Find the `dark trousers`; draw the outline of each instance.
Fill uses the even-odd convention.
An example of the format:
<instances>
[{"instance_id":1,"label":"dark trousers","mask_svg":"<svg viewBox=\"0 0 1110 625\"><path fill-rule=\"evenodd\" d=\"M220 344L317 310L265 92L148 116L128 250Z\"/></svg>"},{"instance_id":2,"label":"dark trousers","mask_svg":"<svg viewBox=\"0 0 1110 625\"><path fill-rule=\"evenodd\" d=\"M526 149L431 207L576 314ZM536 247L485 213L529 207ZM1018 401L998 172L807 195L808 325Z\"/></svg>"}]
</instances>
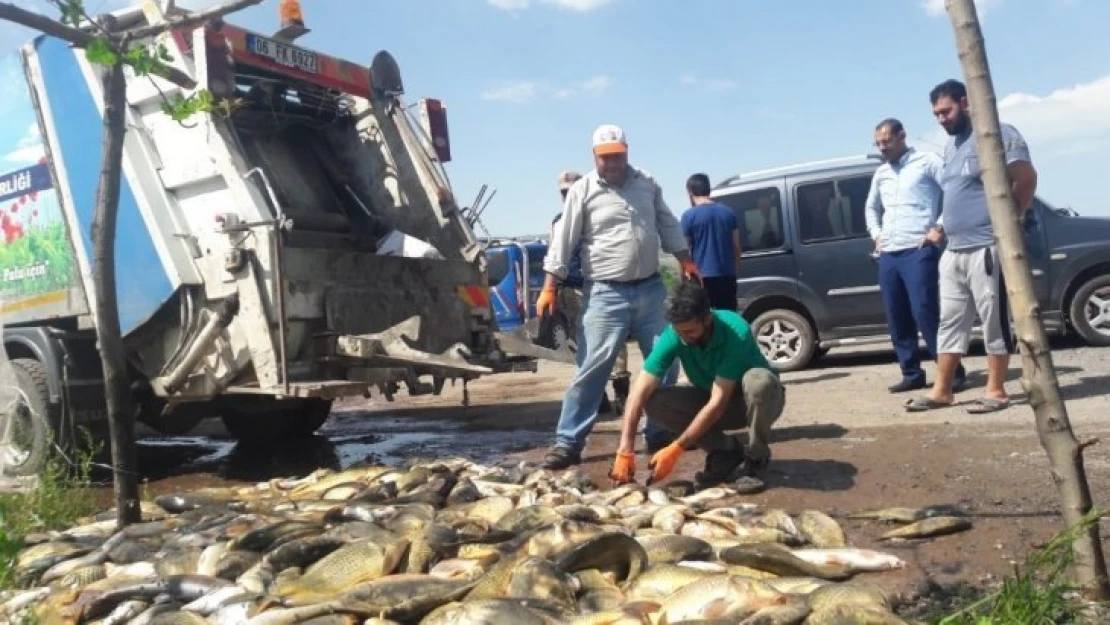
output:
<instances>
[{"instance_id":1,"label":"dark trousers","mask_svg":"<svg viewBox=\"0 0 1110 625\"><path fill-rule=\"evenodd\" d=\"M918 332L924 338L930 357L935 361L939 320L939 282L938 265L941 252L935 245L928 245L918 248L882 253L879 260L879 281L893 346L904 379L911 382L924 381L925 375L920 362Z\"/></svg>"},{"instance_id":2,"label":"dark trousers","mask_svg":"<svg viewBox=\"0 0 1110 625\"><path fill-rule=\"evenodd\" d=\"M711 308L721 310L738 311L736 276L715 276L701 278L709 299Z\"/></svg>"}]
</instances>

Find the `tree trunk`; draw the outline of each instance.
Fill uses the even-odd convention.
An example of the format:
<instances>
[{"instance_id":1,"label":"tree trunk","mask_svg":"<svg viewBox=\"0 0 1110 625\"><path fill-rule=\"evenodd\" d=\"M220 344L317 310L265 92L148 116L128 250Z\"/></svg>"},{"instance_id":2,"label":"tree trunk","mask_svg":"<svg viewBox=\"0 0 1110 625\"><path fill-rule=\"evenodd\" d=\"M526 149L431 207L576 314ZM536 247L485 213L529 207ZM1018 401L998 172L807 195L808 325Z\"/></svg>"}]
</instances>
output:
<instances>
[{"instance_id":1,"label":"tree trunk","mask_svg":"<svg viewBox=\"0 0 1110 625\"><path fill-rule=\"evenodd\" d=\"M1034 413L1039 437L1048 457L1061 500L1064 520L1069 527L1076 527L1093 506L1083 461L1083 447L1075 438L1059 389L1048 341L1035 295L1017 208L1006 168L996 101L983 39L973 0L947 0L947 9L954 30L959 57L967 84L970 113L991 220L997 241L1002 270L1017 329L1023 369L1022 384ZM1086 598L1093 601L1104 601L1110 598L1110 591L1098 523L1092 523L1073 545L1075 556L1074 572Z\"/></svg>"},{"instance_id":2,"label":"tree trunk","mask_svg":"<svg viewBox=\"0 0 1110 625\"><path fill-rule=\"evenodd\" d=\"M102 168L97 189L95 211L92 226L93 258L93 274L98 342L105 382L106 404L109 422L117 515L117 525L122 526L141 521L134 430L134 413L118 312L115 272L115 245L123 146L125 133L126 85L123 65L118 63L104 68L102 80L104 109L102 148Z\"/></svg>"}]
</instances>

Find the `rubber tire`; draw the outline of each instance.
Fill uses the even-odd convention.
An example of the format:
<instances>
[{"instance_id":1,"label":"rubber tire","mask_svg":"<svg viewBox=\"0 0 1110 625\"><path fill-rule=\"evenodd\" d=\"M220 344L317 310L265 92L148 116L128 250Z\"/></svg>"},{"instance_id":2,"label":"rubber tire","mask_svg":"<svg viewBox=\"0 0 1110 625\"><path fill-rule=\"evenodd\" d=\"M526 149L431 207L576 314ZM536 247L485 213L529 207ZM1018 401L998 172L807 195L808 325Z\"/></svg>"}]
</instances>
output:
<instances>
[{"instance_id":1,"label":"rubber tire","mask_svg":"<svg viewBox=\"0 0 1110 625\"><path fill-rule=\"evenodd\" d=\"M51 441L54 434L54 428L58 421L58 407L50 405L46 371L38 360L24 358L12 360L10 364L16 386L27 398L30 410L44 418L32 419L33 442L28 458L19 465L4 467L4 474L13 477L29 476L36 475L42 471L48 458Z\"/></svg>"},{"instance_id":2,"label":"rubber tire","mask_svg":"<svg viewBox=\"0 0 1110 625\"><path fill-rule=\"evenodd\" d=\"M1085 318L1085 309L1086 301L1093 292L1101 288L1110 287L1110 275L1103 274L1090 279L1081 285L1072 299L1069 308L1069 320L1073 328L1088 345L1100 347L1110 346L1110 338L1098 332L1088 324Z\"/></svg>"},{"instance_id":3,"label":"rubber tire","mask_svg":"<svg viewBox=\"0 0 1110 625\"><path fill-rule=\"evenodd\" d=\"M568 345L573 342L570 332L569 324L565 316L561 313L557 312L545 329L546 330L543 335L539 337L539 342L542 347L555 350L559 348L555 343L555 332L556 328L562 328L565 337L567 337Z\"/></svg>"},{"instance_id":4,"label":"rubber tire","mask_svg":"<svg viewBox=\"0 0 1110 625\"><path fill-rule=\"evenodd\" d=\"M308 400L277 402L278 406L269 409L245 411L232 406L225 405L220 411L222 420L230 435L241 443L253 446L269 446L311 436L325 423L330 413L332 400L310 399Z\"/></svg>"},{"instance_id":5,"label":"rubber tire","mask_svg":"<svg viewBox=\"0 0 1110 625\"><path fill-rule=\"evenodd\" d=\"M306 400L304 407L296 410L287 425L289 436L296 438L303 438L312 436L326 423L333 405L333 400L313 398Z\"/></svg>"},{"instance_id":6,"label":"rubber tire","mask_svg":"<svg viewBox=\"0 0 1110 625\"><path fill-rule=\"evenodd\" d=\"M781 372L797 371L805 368L814 360L817 350L816 332L808 320L800 314L792 310L786 309L773 309L760 314L751 325L753 337L758 336L761 327L776 319L788 322L798 328L801 336L799 350L795 358L785 363L769 363Z\"/></svg>"}]
</instances>

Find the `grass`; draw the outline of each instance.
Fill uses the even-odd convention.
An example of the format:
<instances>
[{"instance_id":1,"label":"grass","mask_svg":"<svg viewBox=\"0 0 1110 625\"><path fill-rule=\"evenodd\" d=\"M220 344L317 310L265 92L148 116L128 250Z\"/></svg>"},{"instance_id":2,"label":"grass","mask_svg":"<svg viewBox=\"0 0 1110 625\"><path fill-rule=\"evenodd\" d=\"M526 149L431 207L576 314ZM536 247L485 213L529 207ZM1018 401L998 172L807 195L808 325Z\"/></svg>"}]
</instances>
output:
<instances>
[{"instance_id":1,"label":"grass","mask_svg":"<svg viewBox=\"0 0 1110 625\"><path fill-rule=\"evenodd\" d=\"M1074 560L1072 546L1081 534L1108 512L1104 510L1093 510L1076 526L1062 532L1046 545L1031 554L1012 576L1007 577L1000 588L955 613L936 621L936 625L1076 625L1084 622L1081 604L1076 601L1078 589L1069 579L1069 570Z\"/></svg>"},{"instance_id":2,"label":"grass","mask_svg":"<svg viewBox=\"0 0 1110 625\"><path fill-rule=\"evenodd\" d=\"M97 451L91 437L85 434L86 444L72 454L74 462L73 466L59 453L52 454L41 473L39 486L28 493L0 494L0 589L9 587L13 582L12 575L15 558L23 546L23 539L30 533L68 528L79 518L95 513L97 498L91 484L92 463Z\"/></svg>"}]
</instances>

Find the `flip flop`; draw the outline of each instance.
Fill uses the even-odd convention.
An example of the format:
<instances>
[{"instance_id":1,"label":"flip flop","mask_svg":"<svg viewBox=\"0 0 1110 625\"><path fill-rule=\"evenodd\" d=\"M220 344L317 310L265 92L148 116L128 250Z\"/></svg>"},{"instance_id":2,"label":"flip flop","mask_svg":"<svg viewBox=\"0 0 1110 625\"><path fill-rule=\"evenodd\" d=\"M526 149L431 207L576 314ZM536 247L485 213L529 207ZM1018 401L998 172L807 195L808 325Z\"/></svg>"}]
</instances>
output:
<instances>
[{"instance_id":1,"label":"flip flop","mask_svg":"<svg viewBox=\"0 0 1110 625\"><path fill-rule=\"evenodd\" d=\"M968 414L984 414L1003 410L1009 406L1009 400L1002 400L984 397L976 400L967 409Z\"/></svg>"},{"instance_id":2,"label":"flip flop","mask_svg":"<svg viewBox=\"0 0 1110 625\"><path fill-rule=\"evenodd\" d=\"M909 412L922 412L935 409L950 407L951 403L938 402L928 397L918 397L905 401L904 408Z\"/></svg>"}]
</instances>

